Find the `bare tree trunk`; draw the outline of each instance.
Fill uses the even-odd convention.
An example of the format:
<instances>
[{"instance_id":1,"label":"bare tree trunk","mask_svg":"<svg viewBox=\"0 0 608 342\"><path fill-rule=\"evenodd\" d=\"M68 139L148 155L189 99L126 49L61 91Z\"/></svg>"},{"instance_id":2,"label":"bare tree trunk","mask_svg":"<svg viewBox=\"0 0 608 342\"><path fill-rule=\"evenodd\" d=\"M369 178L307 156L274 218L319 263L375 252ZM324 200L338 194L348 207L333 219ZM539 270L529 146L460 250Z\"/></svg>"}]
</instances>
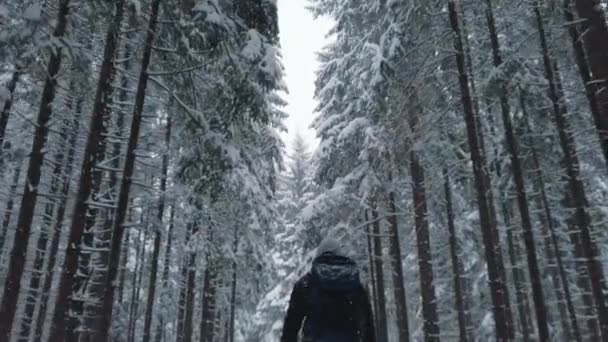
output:
<instances>
[{"instance_id":1,"label":"bare tree trunk","mask_svg":"<svg viewBox=\"0 0 608 342\"><path fill-rule=\"evenodd\" d=\"M528 143L530 147L537 187L539 188L540 199L543 209L542 220L549 231L550 242L546 247L548 259L551 260L555 257L556 266L563 289L571 327L572 331L570 335L578 342L582 341L579 325L577 321L576 312L573 303L568 279L561 255L561 250L559 245L559 241L554 224L553 217L546 192L546 188L540 161L535 147L535 143L532 138L532 130L529 123L528 114L524 99L523 94L520 94L520 103L528 136ZM560 287L556 285L556 291Z\"/></svg>"},{"instance_id":2,"label":"bare tree trunk","mask_svg":"<svg viewBox=\"0 0 608 342\"><path fill-rule=\"evenodd\" d=\"M409 327L406 296L404 278L402 264L402 258L398 226L396 202L394 191L388 191L388 206L390 213L388 219L390 231L389 238L389 250L391 262L393 278L393 286L396 309L398 335L398 340L406 342L410 341L409 331ZM389 170L390 183L392 181L391 170ZM390 163L388 167L392 167Z\"/></svg>"},{"instance_id":3,"label":"bare tree trunk","mask_svg":"<svg viewBox=\"0 0 608 342\"><path fill-rule=\"evenodd\" d=\"M19 335L23 338L29 338L31 331L31 326L33 323L35 310L36 306L39 301L40 288L44 272L44 267L49 237L54 222L53 217L55 210L55 202L51 200L46 203L42 220L42 224L36 245L35 256L33 266L33 271L29 281L28 293L25 299L25 304L24 313L21 319L21 329ZM71 149L69 133L72 127L67 127L67 124L71 126L71 122L63 125L59 138L59 149L53 159L54 166L52 171L51 182L48 192L51 196L55 196L60 190L62 176L63 172L65 155L65 149ZM73 111L73 99L70 97L67 104L69 110ZM71 80L70 89L75 89L74 81Z\"/></svg>"},{"instance_id":4,"label":"bare tree trunk","mask_svg":"<svg viewBox=\"0 0 608 342\"><path fill-rule=\"evenodd\" d=\"M148 289L143 338L143 342L149 342L151 335L152 316L156 290L157 275L161 245L163 217L165 210L165 198L166 194L169 157L169 153L171 134L171 120L169 116L167 119L167 125L165 135L165 148L166 150L163 156L161 175L160 191L158 209L157 213L156 228L154 240L153 253L150 274L150 281Z\"/></svg>"},{"instance_id":5,"label":"bare tree trunk","mask_svg":"<svg viewBox=\"0 0 608 342\"><path fill-rule=\"evenodd\" d=\"M0 114L0 169L4 168L3 158L2 154L4 147L5 136L9 118L14 100L14 96L16 88L16 86L19 81L21 75L21 71L19 66L17 65L15 70L12 75L5 89L8 91L8 97L5 101Z\"/></svg>"},{"instance_id":6,"label":"bare tree trunk","mask_svg":"<svg viewBox=\"0 0 608 342\"><path fill-rule=\"evenodd\" d=\"M384 261L382 247L380 219L378 214L376 201L375 198L372 202L372 224L373 230L372 234L373 238L374 262L374 267L375 273L374 277L376 285L377 293L376 299L377 303L377 340L379 342L388 342L388 336L386 312L385 281L384 283Z\"/></svg>"},{"instance_id":7,"label":"bare tree trunk","mask_svg":"<svg viewBox=\"0 0 608 342\"><path fill-rule=\"evenodd\" d=\"M549 341L549 334L547 313L541 277L537 259L536 248L529 205L523 171L519 154L519 145L514 133L509 102L507 97L508 91L504 81L501 78L500 85L499 95L506 142L510 157L511 169L517 197L517 201L523 233L523 239L526 252L528 271L531 284L538 331L540 341ZM491 39L493 53L494 67L501 68L503 64L491 0L486 0L487 7L486 16Z\"/></svg>"},{"instance_id":8,"label":"bare tree trunk","mask_svg":"<svg viewBox=\"0 0 608 342\"><path fill-rule=\"evenodd\" d=\"M582 72L584 81L590 86L596 96L599 109L597 113L597 117L594 117L597 129L602 141L605 155L608 159L608 48L608 27L603 5L600 0L575 0L575 6L580 18L585 20L580 23L582 35L582 39L584 43L588 64L592 78L592 84L584 80L584 72ZM606 332L606 327L602 327L602 331Z\"/></svg>"},{"instance_id":9,"label":"bare tree trunk","mask_svg":"<svg viewBox=\"0 0 608 342\"><path fill-rule=\"evenodd\" d=\"M56 341L63 341L66 331L66 315L68 311L72 289L79 263L79 259L81 252L81 242L89 211L89 200L93 191L94 171L97 158L105 149L105 139L102 135L104 128L104 120L109 113L107 107L112 90L111 84L113 75L115 54L117 49L121 24L123 17L125 0L115 0L115 14L108 28L102 62L89 130L76 200L74 207L72 220L69 232L65 261L62 269L54 311L49 340Z\"/></svg>"},{"instance_id":10,"label":"bare tree trunk","mask_svg":"<svg viewBox=\"0 0 608 342\"><path fill-rule=\"evenodd\" d=\"M102 212L94 214L104 214L102 227L93 234L87 235L91 238L94 238L96 263L102 267L93 268L91 276L93 280L90 288L87 292L89 297L98 299L102 298L104 289L103 287L107 274L107 265L109 261L110 246L112 234L112 230L115 214L115 208L105 208ZM119 183L119 171L122 159L123 142L120 140L112 144L111 155L104 156L104 159L108 159L113 162L111 163L113 170L104 172L109 174L109 180L105 194L100 200L105 197L109 203L114 203L114 199L118 192L117 187ZM114 113L116 116L116 135L124 137L125 119L127 107L129 84L128 75L122 74L120 89L118 96L118 105L119 109ZM84 321L88 331L87 339L93 338L99 322L99 306L97 302L87 304L86 310L87 320ZM128 40L132 38L129 33L126 38L122 59L125 60L124 67L127 72L131 70L132 60L131 62L132 44ZM135 27L135 15L133 9L128 17L130 17L131 27ZM100 180L102 175L100 171L99 178ZM96 184L100 183L96 179Z\"/></svg>"},{"instance_id":11,"label":"bare tree trunk","mask_svg":"<svg viewBox=\"0 0 608 342\"><path fill-rule=\"evenodd\" d=\"M186 310L188 299L188 282L191 257L190 258L191 252L186 252L183 257L182 263L179 300L178 308L176 338L176 342L185 342ZM183 246L187 248L194 233L194 223L189 223L184 244Z\"/></svg>"},{"instance_id":12,"label":"bare tree trunk","mask_svg":"<svg viewBox=\"0 0 608 342\"><path fill-rule=\"evenodd\" d=\"M479 210L480 220L488 270L496 331L496 337L500 340L508 340L513 338L514 334L509 300L500 245L496 231L496 222L493 204L489 198L491 194L491 185L487 176L487 169L484 160L479 138L478 125L475 118L469 87L469 77L467 73L459 21L454 0L448 1L450 21L455 35L456 60L458 68L459 78L468 136L471 153Z\"/></svg>"},{"instance_id":13,"label":"bare tree trunk","mask_svg":"<svg viewBox=\"0 0 608 342\"><path fill-rule=\"evenodd\" d=\"M530 308L527 295L527 281L520 265L519 258L521 254L520 246L513 233L513 229L511 219L511 214L508 210L506 204L503 199L502 211L507 231L507 241L508 251L511 267L516 299L516 303L522 335L523 341L531 341L531 338L534 332L534 328L529 316Z\"/></svg>"},{"instance_id":14,"label":"bare tree trunk","mask_svg":"<svg viewBox=\"0 0 608 342\"><path fill-rule=\"evenodd\" d=\"M135 97L135 103L130 132L130 137L127 150L116 214L114 225L110 254L108 273L105 284L102 308L102 317L101 324L96 341L101 342L107 341L109 331L111 329L116 278L118 274L118 268L120 260L120 255L124 229L123 223L126 217L132 180L141 125L148 81L148 69L152 55L152 48L155 37L160 5L160 0L155 0L152 4L152 9L147 32L136 96Z\"/></svg>"},{"instance_id":15,"label":"bare tree trunk","mask_svg":"<svg viewBox=\"0 0 608 342\"><path fill-rule=\"evenodd\" d=\"M216 298L218 286L217 282L218 280L219 266L218 268L216 257L212 255L212 251L208 250L206 258L207 262L204 274L204 286L202 296L203 303L200 327L201 334L200 337L200 342L213 342L215 335L216 311ZM214 238L213 228L210 225L208 233L208 245L212 245Z\"/></svg>"},{"instance_id":16,"label":"bare tree trunk","mask_svg":"<svg viewBox=\"0 0 608 342\"><path fill-rule=\"evenodd\" d=\"M135 341L135 333L137 320L137 315L139 311L141 285L143 281L145 258L145 247L148 236L148 218L143 216L148 214L146 209L142 215L142 223L145 219L146 222L143 227L144 232L142 241L141 229L137 239L137 245L135 269L133 273L130 306L128 330L127 337L128 337L127 341L131 342Z\"/></svg>"},{"instance_id":17,"label":"bare tree trunk","mask_svg":"<svg viewBox=\"0 0 608 342\"><path fill-rule=\"evenodd\" d=\"M565 100L560 95L561 82L557 68L557 64L552 62L548 48L544 26L538 4L534 4L534 10L538 26L546 78L549 84L549 96L551 100L555 122L558 132L568 179L568 190L575 209L575 220L584 258L587 265L594 300L603 339L608 339L608 309L606 305L604 296L605 286L605 279L598 249L591 235L590 226L590 218L588 212L588 203L584 187L580 177L580 165L577 154L576 144L567 120L567 110Z\"/></svg>"},{"instance_id":18,"label":"bare tree trunk","mask_svg":"<svg viewBox=\"0 0 608 342\"><path fill-rule=\"evenodd\" d=\"M22 167L23 161L20 157L18 160L15 160L16 165L7 201L6 206L3 217L2 226L2 230L0 233L0 257L2 257L2 253L4 250L4 246L6 239L11 219L14 209L14 204L17 190L22 171ZM5 260L1 260L4 265Z\"/></svg>"},{"instance_id":19,"label":"bare tree trunk","mask_svg":"<svg viewBox=\"0 0 608 342\"><path fill-rule=\"evenodd\" d=\"M186 297L184 322L183 333L183 342L191 342L193 335L193 320L194 314L195 292L196 268L196 251L194 250L188 253L187 281L186 286ZM192 228L196 230L192 234L195 235L198 228Z\"/></svg>"},{"instance_id":20,"label":"bare tree trunk","mask_svg":"<svg viewBox=\"0 0 608 342\"><path fill-rule=\"evenodd\" d=\"M163 294L168 290L169 284L169 274L170 266L173 244L173 236L175 213L175 203L171 207L170 214L169 229L167 233L167 239L165 252L164 259L164 266L162 279L163 285ZM161 342L162 338L164 334L165 326L165 318L163 313L161 313L157 327L155 335L155 342ZM161 303L165 304L162 300L163 297L161 297Z\"/></svg>"},{"instance_id":21,"label":"bare tree trunk","mask_svg":"<svg viewBox=\"0 0 608 342\"><path fill-rule=\"evenodd\" d=\"M19 297L21 286L21 279L24 272L25 263L28 252L28 245L31 233L31 228L38 195L41 172L44 156L44 151L47 141L49 129L47 125L52 115L52 104L56 95L57 81L62 61L62 48L52 49L46 72L46 77L37 119L32 148L28 165L26 180L19 213L13 247L10 258L0 309L0 339L10 340L12 327ZM70 4L70 0L61 0L58 6L57 21L52 35L53 39L60 40L66 32Z\"/></svg>"},{"instance_id":22,"label":"bare tree trunk","mask_svg":"<svg viewBox=\"0 0 608 342\"><path fill-rule=\"evenodd\" d=\"M226 333L228 337L225 339L229 342L234 342L235 331L236 315L237 284L237 275L238 265L236 260L238 252L239 247L239 243L238 228L235 227L234 232L234 239L233 254L235 258L233 265L231 284L230 307L229 309L230 313L227 326L228 330Z\"/></svg>"},{"instance_id":23,"label":"bare tree trunk","mask_svg":"<svg viewBox=\"0 0 608 342\"><path fill-rule=\"evenodd\" d=\"M37 342L41 341L47 311L49 298L57 261L60 240L66 211L68 202L76 152L76 145L80 128L80 122L82 115L83 99L79 98L77 101L74 115L71 121L71 131L68 145L69 147L65 169L62 179L61 200L57 208L53 226L53 236L51 240L49 251L49 255L41 293L40 304L36 321L36 328L34 334L34 341Z\"/></svg>"},{"instance_id":24,"label":"bare tree trunk","mask_svg":"<svg viewBox=\"0 0 608 342\"><path fill-rule=\"evenodd\" d=\"M378 296L378 292L376 284L375 275L374 260L375 252L373 248L373 231L372 224L370 221L369 210L365 209L363 214L367 230L368 257L369 271L369 282L368 287L370 290L370 299L372 303L374 323L375 331L375 335L378 336Z\"/></svg>"},{"instance_id":25,"label":"bare tree trunk","mask_svg":"<svg viewBox=\"0 0 608 342\"><path fill-rule=\"evenodd\" d=\"M412 177L412 185L415 225L419 267L422 302L423 324L425 337L425 341L439 341L440 331L438 321L435 290L433 276L433 265L430 241L430 236L428 218L428 212L426 200L426 188L424 170L414 150L410 150L410 170ZM416 126L416 121L410 120L412 126Z\"/></svg>"},{"instance_id":26,"label":"bare tree trunk","mask_svg":"<svg viewBox=\"0 0 608 342\"><path fill-rule=\"evenodd\" d=\"M468 326L469 324L465 304L466 298L462 284L463 268L459 256L460 250L456 234L455 221L454 223L455 218L452 201L452 191L449 176L447 169L442 170L443 171L447 217L448 223L449 245L453 276L453 280L456 308L458 315L459 332L460 342L466 342L469 340L468 331Z\"/></svg>"},{"instance_id":27,"label":"bare tree trunk","mask_svg":"<svg viewBox=\"0 0 608 342\"><path fill-rule=\"evenodd\" d=\"M601 96L603 101L607 101L608 97L600 93L605 92L606 84L603 85L593 82L590 69L581 35L577 26L570 24L568 30L572 41L576 62L583 82L585 87L586 93L589 103L592 116L599 138L605 161L608 167L608 114L601 110L608 111L608 106L605 105L601 107L597 98ZM572 0L564 0L564 15L567 23L571 23L575 22L575 18L572 12ZM602 63L608 63L605 59Z\"/></svg>"}]
</instances>

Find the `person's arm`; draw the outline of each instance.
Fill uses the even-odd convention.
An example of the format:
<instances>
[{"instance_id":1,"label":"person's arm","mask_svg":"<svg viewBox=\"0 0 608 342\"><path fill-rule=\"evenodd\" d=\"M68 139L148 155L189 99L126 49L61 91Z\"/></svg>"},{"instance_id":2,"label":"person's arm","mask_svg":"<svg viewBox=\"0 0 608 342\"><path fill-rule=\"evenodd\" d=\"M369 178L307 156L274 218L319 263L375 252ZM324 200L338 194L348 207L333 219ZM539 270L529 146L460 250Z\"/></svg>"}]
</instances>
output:
<instances>
[{"instance_id":1,"label":"person's arm","mask_svg":"<svg viewBox=\"0 0 608 342\"><path fill-rule=\"evenodd\" d=\"M300 280L294 287L290 300L289 306L283 327L281 342L297 342L299 332L301 328L301 325L305 315L305 287Z\"/></svg>"}]
</instances>

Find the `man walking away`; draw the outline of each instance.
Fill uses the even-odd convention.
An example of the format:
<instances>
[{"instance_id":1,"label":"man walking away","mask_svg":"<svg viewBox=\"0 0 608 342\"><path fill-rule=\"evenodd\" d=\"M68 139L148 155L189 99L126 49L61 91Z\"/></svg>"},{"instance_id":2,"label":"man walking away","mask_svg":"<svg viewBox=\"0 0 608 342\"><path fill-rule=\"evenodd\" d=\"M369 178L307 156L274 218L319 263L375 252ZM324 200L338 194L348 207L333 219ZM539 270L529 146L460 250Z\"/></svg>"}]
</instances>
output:
<instances>
[{"instance_id":1,"label":"man walking away","mask_svg":"<svg viewBox=\"0 0 608 342\"><path fill-rule=\"evenodd\" d=\"M295 284L291 297L289 307L283 328L281 342L298 342L299 331L302 330L302 342L375 342L375 337L371 307L367 293L360 281L357 265L353 260L346 256L339 242L331 238L326 238L317 249L317 255L312 264L311 271L304 276Z\"/></svg>"}]
</instances>

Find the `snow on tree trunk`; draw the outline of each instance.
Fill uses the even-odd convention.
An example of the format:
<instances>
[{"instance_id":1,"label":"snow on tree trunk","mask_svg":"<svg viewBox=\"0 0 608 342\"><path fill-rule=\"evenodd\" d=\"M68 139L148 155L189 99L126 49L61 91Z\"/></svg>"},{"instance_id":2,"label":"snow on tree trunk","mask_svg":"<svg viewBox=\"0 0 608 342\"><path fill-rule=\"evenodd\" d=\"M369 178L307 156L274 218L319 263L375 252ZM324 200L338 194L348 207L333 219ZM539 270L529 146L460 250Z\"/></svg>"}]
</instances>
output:
<instances>
[{"instance_id":1,"label":"snow on tree trunk","mask_svg":"<svg viewBox=\"0 0 608 342\"><path fill-rule=\"evenodd\" d=\"M505 277L500 245L495 232L496 219L493 205L488 198L491 194L491 186L487 180L487 169L484 163L483 153L479 137L481 133L478 129L479 125L476 120L469 88L469 76L466 70L466 65L458 15L455 2L450 0L448 4L450 21L455 37L456 58L467 133L473 167L481 227L488 271L497 338L506 340L514 338L514 331L511 323L512 319Z\"/></svg>"},{"instance_id":2,"label":"snow on tree trunk","mask_svg":"<svg viewBox=\"0 0 608 342\"><path fill-rule=\"evenodd\" d=\"M466 302L465 290L462 285L462 279L464 271L460 258L460 249L458 243L458 239L456 234L455 219L452 200L452 190L448 171L444 168L443 172L444 182L444 189L446 205L449 247L450 251L451 265L453 276L453 284L455 296L455 305L458 317L459 332L460 342L467 342L469 339L469 322L466 311L465 300Z\"/></svg>"},{"instance_id":3,"label":"snow on tree trunk","mask_svg":"<svg viewBox=\"0 0 608 342\"><path fill-rule=\"evenodd\" d=\"M575 209L575 220L584 258L589 274L594 302L599 321L599 327L603 338L608 338L608 310L606 306L604 293L606 284L602 264L601 264L599 251L591 235L587 196L580 175L580 163L577 153L576 143L570 129L570 125L567 119L567 108L562 95L560 78L556 63L552 60L548 46L543 21L538 4L534 4L534 10L539 32L545 74L548 84L549 97L551 100L554 119L559 136L560 144L562 150L568 183L568 191Z\"/></svg>"},{"instance_id":4,"label":"snow on tree trunk","mask_svg":"<svg viewBox=\"0 0 608 342\"><path fill-rule=\"evenodd\" d=\"M125 164L122 174L122 179L116 212L111 243L107 277L104 286L104 291L101 311L102 317L98 335L95 340L101 342L105 342L111 329L114 300L116 279L117 279L123 240L125 218L126 220L130 192L136 157L136 151L138 144L146 95L146 90L148 82L148 69L152 55L152 48L155 37L159 14L160 4L160 0L155 0L152 4L152 10L149 21L142 60L139 80L135 97L135 104L130 131L130 136L127 148Z\"/></svg>"},{"instance_id":5,"label":"snow on tree trunk","mask_svg":"<svg viewBox=\"0 0 608 342\"><path fill-rule=\"evenodd\" d=\"M594 117L597 129L602 141L605 157L608 157L608 47L608 25L606 21L605 11L605 7L600 0L574 0L575 6L580 18L584 20L580 24L580 25L588 63L591 74L593 85L589 82L585 80L586 76L582 71L584 81L589 88L589 85L596 95L599 108L598 112ZM575 52L578 54L582 52ZM579 68L581 64L579 61Z\"/></svg>"},{"instance_id":6,"label":"snow on tree trunk","mask_svg":"<svg viewBox=\"0 0 608 342\"><path fill-rule=\"evenodd\" d=\"M65 260L61 272L49 339L56 341L62 341L67 331L66 321L73 285L76 279L76 275L82 250L81 243L90 210L90 198L94 190L95 167L99 157L105 149L104 125L105 118L109 113L108 106L112 89L112 81L114 70L114 62L119 40L119 32L123 18L125 0L117 0L114 4L115 11L106 35L104 52L99 74L98 82L88 134L75 203L68 238Z\"/></svg>"},{"instance_id":7,"label":"snow on tree trunk","mask_svg":"<svg viewBox=\"0 0 608 342\"><path fill-rule=\"evenodd\" d=\"M568 29L574 50L574 54L580 75L583 82L589 103L592 116L599 138L605 161L608 168L608 114L604 111L608 110L608 106L601 107L599 101L600 96L605 102L606 98L602 93L606 86L593 81L590 68L582 38L577 25L569 24ZM564 0L564 16L567 23L575 23L575 18L572 9L572 0ZM604 59L603 63L608 63L608 60ZM586 30L581 33L586 34Z\"/></svg>"},{"instance_id":8,"label":"snow on tree trunk","mask_svg":"<svg viewBox=\"0 0 608 342\"><path fill-rule=\"evenodd\" d=\"M171 134L171 118L168 116L165 135L165 144L166 152L164 153L161 171L161 178L160 191L155 226L153 252L151 263L150 276L147 297L145 314L143 338L143 342L149 342L151 337L152 316L156 290L157 276L158 271L162 236L161 231L161 227L165 210L165 193L167 189L167 178L169 162L169 153Z\"/></svg>"},{"instance_id":9,"label":"snow on tree trunk","mask_svg":"<svg viewBox=\"0 0 608 342\"><path fill-rule=\"evenodd\" d=\"M52 104L55 97L58 82L57 78L59 74L62 62L63 52L61 48L53 49L47 66L44 88L36 122L36 127L27 170L26 180L17 223L17 230L15 234L13 246L10 257L9 266L3 292L2 301L0 308L0 339L10 340L12 327L21 289L21 279L24 272L25 263L28 252L28 246L36 205L42 168L49 130L48 123L52 115ZM66 32L70 7L70 0L61 0L58 6L57 23L52 35L52 39L62 39Z\"/></svg>"}]
</instances>

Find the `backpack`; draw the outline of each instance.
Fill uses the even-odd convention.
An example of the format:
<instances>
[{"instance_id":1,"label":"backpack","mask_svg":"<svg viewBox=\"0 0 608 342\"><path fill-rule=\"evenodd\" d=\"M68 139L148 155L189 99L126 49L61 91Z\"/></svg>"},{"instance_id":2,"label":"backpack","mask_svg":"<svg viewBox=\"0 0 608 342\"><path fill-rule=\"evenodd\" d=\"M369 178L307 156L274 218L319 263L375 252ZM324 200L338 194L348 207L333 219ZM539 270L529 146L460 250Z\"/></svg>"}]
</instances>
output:
<instances>
[{"instance_id":1,"label":"backpack","mask_svg":"<svg viewBox=\"0 0 608 342\"><path fill-rule=\"evenodd\" d=\"M320 256L313 262L313 266L305 285L307 289L308 312L304 326L304 342L360 342L360 315L362 286L359 280L359 273L355 262L348 258L327 253Z\"/></svg>"}]
</instances>

